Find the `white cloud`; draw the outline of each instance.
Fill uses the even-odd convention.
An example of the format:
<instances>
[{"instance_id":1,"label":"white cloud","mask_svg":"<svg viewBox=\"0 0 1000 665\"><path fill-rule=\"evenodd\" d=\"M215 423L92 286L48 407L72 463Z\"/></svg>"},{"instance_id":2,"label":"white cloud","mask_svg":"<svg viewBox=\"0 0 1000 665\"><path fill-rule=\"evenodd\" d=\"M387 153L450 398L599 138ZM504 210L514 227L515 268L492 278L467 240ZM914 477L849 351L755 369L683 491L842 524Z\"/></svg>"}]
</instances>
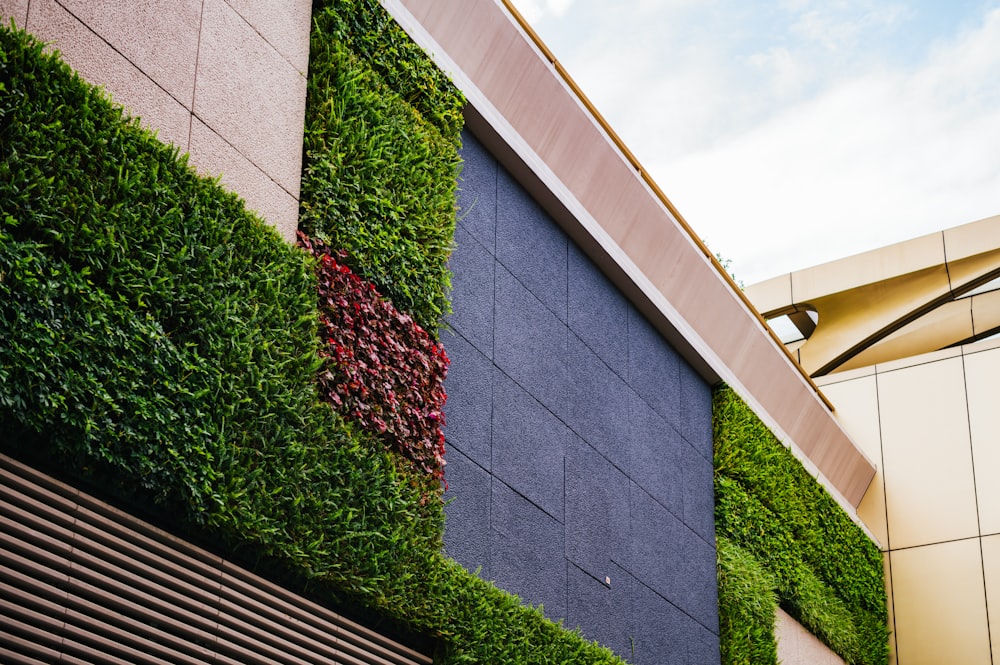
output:
<instances>
[{"instance_id":1,"label":"white cloud","mask_svg":"<svg viewBox=\"0 0 1000 665\"><path fill-rule=\"evenodd\" d=\"M739 137L718 147L649 167L685 216L714 249L733 259L736 272L746 283L852 253L1000 213L1000 85L1000 11L994 11L980 27L938 47L924 67L910 71L884 69L844 81L808 101L793 105Z\"/></svg>"}]
</instances>

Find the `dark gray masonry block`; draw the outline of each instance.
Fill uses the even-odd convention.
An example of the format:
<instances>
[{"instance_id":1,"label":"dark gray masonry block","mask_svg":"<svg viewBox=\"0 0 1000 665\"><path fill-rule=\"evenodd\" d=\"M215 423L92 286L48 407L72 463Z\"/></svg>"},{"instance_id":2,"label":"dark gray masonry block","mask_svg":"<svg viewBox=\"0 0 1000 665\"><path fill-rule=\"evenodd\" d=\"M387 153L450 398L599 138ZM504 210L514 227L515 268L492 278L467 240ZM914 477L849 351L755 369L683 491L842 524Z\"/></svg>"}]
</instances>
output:
<instances>
[{"instance_id":1,"label":"dark gray masonry block","mask_svg":"<svg viewBox=\"0 0 1000 665\"><path fill-rule=\"evenodd\" d=\"M578 441L577 436L546 408L501 372L497 372L494 385L492 463L492 469L495 476L561 522L564 512L564 458L567 450Z\"/></svg>"},{"instance_id":2,"label":"dark gray masonry block","mask_svg":"<svg viewBox=\"0 0 1000 665\"><path fill-rule=\"evenodd\" d=\"M460 154L464 162L458 183L457 201L458 205L458 228L467 231L481 243L491 254L495 254L495 242L497 211L497 188L498 166L496 161L472 134L465 132L462 136L462 147Z\"/></svg>"},{"instance_id":3,"label":"dark gray masonry block","mask_svg":"<svg viewBox=\"0 0 1000 665\"><path fill-rule=\"evenodd\" d=\"M655 329L635 308L630 306L628 323L629 357L629 384L649 405L671 424L677 424L680 410L680 357L663 339Z\"/></svg>"},{"instance_id":4,"label":"dark gray masonry block","mask_svg":"<svg viewBox=\"0 0 1000 665\"><path fill-rule=\"evenodd\" d=\"M599 580L612 575L617 564L628 566L630 526L629 479L617 468L588 445L581 443L568 448L565 467L566 486L565 511L566 557L582 569Z\"/></svg>"},{"instance_id":5,"label":"dark gray masonry block","mask_svg":"<svg viewBox=\"0 0 1000 665\"><path fill-rule=\"evenodd\" d=\"M449 260L449 266L453 273L451 297L454 303L461 303L461 307L453 307L453 311L446 319L447 324L465 337L487 357L492 359L494 338L495 259L469 232L457 228L455 236L456 246L462 250L453 252Z\"/></svg>"},{"instance_id":6,"label":"dark gray masonry block","mask_svg":"<svg viewBox=\"0 0 1000 665\"><path fill-rule=\"evenodd\" d=\"M681 409L680 430L685 437L708 461L713 459L712 389L687 363L682 361L680 365Z\"/></svg>"},{"instance_id":7,"label":"dark gray masonry block","mask_svg":"<svg viewBox=\"0 0 1000 665\"><path fill-rule=\"evenodd\" d=\"M634 632L631 605L631 577L620 568L614 567L606 577L611 580L610 584L605 584L605 578L596 579L571 563L568 567L567 616L565 624L569 628L579 628L586 639L597 641L625 659L631 657L631 638Z\"/></svg>"},{"instance_id":8,"label":"dark gray masonry block","mask_svg":"<svg viewBox=\"0 0 1000 665\"><path fill-rule=\"evenodd\" d=\"M492 500L490 560L491 576L497 585L519 596L523 602L545 606L545 615L555 621L566 617L567 564L564 555L563 525L529 501L496 480L493 485Z\"/></svg>"},{"instance_id":9,"label":"dark gray masonry block","mask_svg":"<svg viewBox=\"0 0 1000 665\"><path fill-rule=\"evenodd\" d=\"M631 553L628 569L636 579L689 613L694 611L693 591L702 592L701 579L692 579L691 574L701 572L696 563L689 560L690 555L703 554L693 547L693 541L706 545L675 516L634 483L630 489L631 509Z\"/></svg>"},{"instance_id":10,"label":"dark gray masonry block","mask_svg":"<svg viewBox=\"0 0 1000 665\"><path fill-rule=\"evenodd\" d=\"M488 471L491 467L492 387L494 364L459 334L449 331L442 331L441 340L450 359L450 365L444 385L447 397L444 411L445 415L444 431L449 449L458 449Z\"/></svg>"},{"instance_id":11,"label":"dark gray masonry block","mask_svg":"<svg viewBox=\"0 0 1000 665\"><path fill-rule=\"evenodd\" d=\"M521 283L562 320L567 320L567 255L569 242L567 237L529 195L502 169L498 178L497 200L498 208L496 257Z\"/></svg>"},{"instance_id":12,"label":"dark gray masonry block","mask_svg":"<svg viewBox=\"0 0 1000 665\"><path fill-rule=\"evenodd\" d=\"M628 303L620 293L580 249L574 244L570 244L568 266L568 305L569 323L571 330L615 372L623 378L627 378L628 364Z\"/></svg>"},{"instance_id":13,"label":"dark gray masonry block","mask_svg":"<svg viewBox=\"0 0 1000 665\"><path fill-rule=\"evenodd\" d=\"M555 413L565 413L566 385L566 350L568 330L562 322L502 266L497 266L496 279L496 322L494 359L497 366Z\"/></svg>"},{"instance_id":14,"label":"dark gray masonry block","mask_svg":"<svg viewBox=\"0 0 1000 665\"><path fill-rule=\"evenodd\" d=\"M633 593L632 606L635 617L634 626L634 657L627 660L634 665L677 665L687 659L686 622L690 620L685 614L657 593L639 582L632 584Z\"/></svg>"},{"instance_id":15,"label":"dark gray masonry block","mask_svg":"<svg viewBox=\"0 0 1000 665\"><path fill-rule=\"evenodd\" d=\"M446 553L470 571L482 568L481 575L488 578L490 574L489 556L491 496L491 478L488 473L459 451L452 449L446 454L447 462L445 473L448 488L444 495L445 502L446 526L444 540Z\"/></svg>"},{"instance_id":16,"label":"dark gray masonry block","mask_svg":"<svg viewBox=\"0 0 1000 665\"><path fill-rule=\"evenodd\" d=\"M714 633L692 620L687 623L685 640L688 648L687 659L688 665L704 665L720 663L721 658L719 634Z\"/></svg>"},{"instance_id":17,"label":"dark gray masonry block","mask_svg":"<svg viewBox=\"0 0 1000 665\"><path fill-rule=\"evenodd\" d=\"M685 526L676 532L677 544L674 549L677 558L673 560L679 575L670 580L675 583L680 579L684 581L679 584L675 584L668 595L671 601L704 626L713 632L718 633L717 575L716 558L714 543L710 544Z\"/></svg>"},{"instance_id":18,"label":"dark gray masonry block","mask_svg":"<svg viewBox=\"0 0 1000 665\"><path fill-rule=\"evenodd\" d=\"M682 474L684 485L684 522L707 543L715 543L714 516L714 496L713 463L703 457L692 447L686 444L682 446Z\"/></svg>"},{"instance_id":19,"label":"dark gray masonry block","mask_svg":"<svg viewBox=\"0 0 1000 665\"><path fill-rule=\"evenodd\" d=\"M683 517L683 506L685 490L685 480L683 476L683 448L689 447L680 435L659 413L654 410L640 397L633 394L630 406L630 429L628 441L629 457L628 471L632 479L654 499L678 517Z\"/></svg>"},{"instance_id":20,"label":"dark gray masonry block","mask_svg":"<svg viewBox=\"0 0 1000 665\"><path fill-rule=\"evenodd\" d=\"M618 466L625 468L628 460L629 402L632 392L621 378L614 372L591 350L573 334L569 333L567 356L567 375L565 419L581 437Z\"/></svg>"}]
</instances>

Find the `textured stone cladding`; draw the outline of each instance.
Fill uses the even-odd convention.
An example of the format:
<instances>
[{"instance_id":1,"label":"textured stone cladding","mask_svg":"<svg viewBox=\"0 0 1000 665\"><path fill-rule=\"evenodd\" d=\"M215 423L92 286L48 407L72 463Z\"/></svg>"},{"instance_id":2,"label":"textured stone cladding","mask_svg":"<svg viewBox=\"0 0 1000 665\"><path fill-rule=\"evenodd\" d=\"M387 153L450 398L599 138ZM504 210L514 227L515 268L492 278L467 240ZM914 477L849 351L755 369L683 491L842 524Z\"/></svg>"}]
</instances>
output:
<instances>
[{"instance_id":1,"label":"textured stone cladding","mask_svg":"<svg viewBox=\"0 0 1000 665\"><path fill-rule=\"evenodd\" d=\"M529 603L543 606L546 615L609 647L632 663L719 663L716 561L714 545L711 390L469 132L463 134L464 167L459 184L459 220L453 257L453 311L442 337L452 362L447 381L447 504L446 551L457 561Z\"/></svg>"}]
</instances>

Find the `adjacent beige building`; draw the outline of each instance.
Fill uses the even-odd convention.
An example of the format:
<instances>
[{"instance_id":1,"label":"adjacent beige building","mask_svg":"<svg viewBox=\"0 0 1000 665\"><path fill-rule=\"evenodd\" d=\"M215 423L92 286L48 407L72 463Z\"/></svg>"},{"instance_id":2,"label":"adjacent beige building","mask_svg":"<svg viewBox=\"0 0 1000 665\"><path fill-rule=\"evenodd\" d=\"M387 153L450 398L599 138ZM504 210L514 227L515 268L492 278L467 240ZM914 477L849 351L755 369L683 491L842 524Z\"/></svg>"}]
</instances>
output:
<instances>
[{"instance_id":1,"label":"adjacent beige building","mask_svg":"<svg viewBox=\"0 0 1000 665\"><path fill-rule=\"evenodd\" d=\"M1000 272L1000 217L994 217L786 275L747 288L748 295L777 329L782 321L788 333L783 339L831 402L842 425L879 468L857 512L885 551L894 662L903 665L958 663L969 665L1000 663L1000 407L1000 339L993 337L1000 325L1000 284L993 281Z\"/></svg>"}]
</instances>

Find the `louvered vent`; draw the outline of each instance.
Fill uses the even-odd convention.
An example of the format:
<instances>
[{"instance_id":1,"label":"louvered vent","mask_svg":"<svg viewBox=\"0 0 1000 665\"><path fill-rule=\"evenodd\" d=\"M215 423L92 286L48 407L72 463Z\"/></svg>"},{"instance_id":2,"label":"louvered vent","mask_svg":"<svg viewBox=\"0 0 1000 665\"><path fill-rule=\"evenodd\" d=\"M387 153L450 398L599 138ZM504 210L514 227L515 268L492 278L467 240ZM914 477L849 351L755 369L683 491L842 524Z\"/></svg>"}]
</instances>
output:
<instances>
[{"instance_id":1,"label":"louvered vent","mask_svg":"<svg viewBox=\"0 0 1000 665\"><path fill-rule=\"evenodd\" d=\"M404 665L431 664L431 659L253 574L4 456L0 456L0 661L4 663L159 663Z\"/></svg>"}]
</instances>

